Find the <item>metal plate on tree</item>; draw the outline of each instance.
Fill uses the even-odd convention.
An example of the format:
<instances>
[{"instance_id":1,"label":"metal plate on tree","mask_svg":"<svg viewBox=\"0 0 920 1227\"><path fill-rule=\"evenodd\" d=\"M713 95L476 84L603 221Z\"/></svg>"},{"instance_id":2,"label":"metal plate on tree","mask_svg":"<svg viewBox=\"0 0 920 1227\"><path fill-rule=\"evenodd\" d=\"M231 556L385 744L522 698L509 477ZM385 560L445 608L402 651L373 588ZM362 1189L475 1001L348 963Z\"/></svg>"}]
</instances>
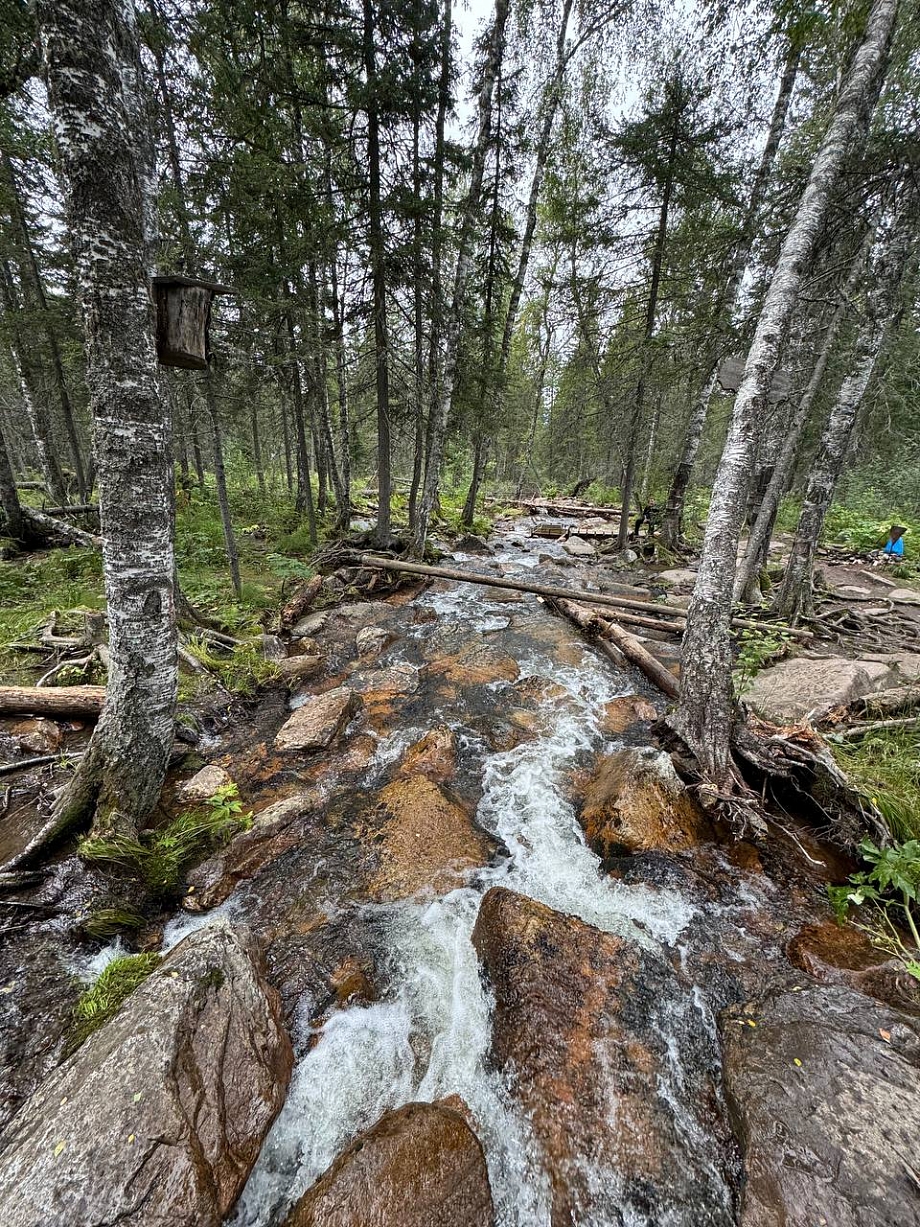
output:
<instances>
[{"instance_id":1,"label":"metal plate on tree","mask_svg":"<svg viewBox=\"0 0 920 1227\"><path fill-rule=\"evenodd\" d=\"M723 391L733 393L737 392L743 377L747 355L728 357L720 364L717 379ZM774 373L767 399L768 403L775 404L787 398L792 391L792 377L788 372L779 369Z\"/></svg>"}]
</instances>

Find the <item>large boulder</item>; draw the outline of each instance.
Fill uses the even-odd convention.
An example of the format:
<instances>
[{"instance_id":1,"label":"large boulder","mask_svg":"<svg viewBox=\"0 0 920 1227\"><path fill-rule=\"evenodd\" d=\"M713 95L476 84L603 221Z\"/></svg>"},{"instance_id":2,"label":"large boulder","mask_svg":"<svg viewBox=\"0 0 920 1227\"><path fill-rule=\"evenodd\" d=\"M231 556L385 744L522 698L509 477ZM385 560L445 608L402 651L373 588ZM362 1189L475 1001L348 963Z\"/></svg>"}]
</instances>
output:
<instances>
[{"instance_id":1,"label":"large boulder","mask_svg":"<svg viewBox=\"0 0 920 1227\"><path fill-rule=\"evenodd\" d=\"M579 816L589 844L600 857L655 850L671 852L688 850L713 837L710 825L701 809L690 796L677 776L669 756L660 752L628 748L601 757L583 792Z\"/></svg>"},{"instance_id":2,"label":"large boulder","mask_svg":"<svg viewBox=\"0 0 920 1227\"><path fill-rule=\"evenodd\" d=\"M11 1227L219 1227L236 1200L284 1098L293 1062L291 1045L281 1023L278 997L263 980L249 936L225 926L201 929L180 943L112 1019L45 1080L11 1123L0 1165L0 1222Z\"/></svg>"},{"instance_id":3,"label":"large boulder","mask_svg":"<svg viewBox=\"0 0 920 1227\"><path fill-rule=\"evenodd\" d=\"M273 803L254 816L250 828L239 833L228 844L189 873L184 907L192 911L202 911L221 904L231 893L239 881L252 878L267 864L298 843L303 833L303 819L314 811L317 799L313 794L301 793Z\"/></svg>"},{"instance_id":4,"label":"large boulder","mask_svg":"<svg viewBox=\"0 0 920 1227\"><path fill-rule=\"evenodd\" d=\"M327 748L342 731L360 704L360 697L347 687L338 687L319 695L308 696L294 712L280 729L275 739L277 749L289 751L312 752Z\"/></svg>"},{"instance_id":5,"label":"large boulder","mask_svg":"<svg viewBox=\"0 0 920 1227\"><path fill-rule=\"evenodd\" d=\"M396 779L372 797L376 822L374 840L379 849L379 864L370 884L371 896L382 901L392 901L427 892L442 894L462 885L469 873L488 864L499 846L498 842L474 824L470 809L451 797L430 778L420 773L411 777Z\"/></svg>"},{"instance_id":6,"label":"large boulder","mask_svg":"<svg viewBox=\"0 0 920 1227\"><path fill-rule=\"evenodd\" d=\"M551 1224L559 1227L578 1222L706 1224L710 1227L728 1227L733 1221L727 1172L732 1160L715 1090L716 1055L700 1014L668 963L627 938L605 932L499 886L484 896L472 938L494 993L492 1056L499 1068L509 1073L511 1090L530 1122L551 1187Z\"/></svg>"},{"instance_id":7,"label":"large boulder","mask_svg":"<svg viewBox=\"0 0 920 1227\"><path fill-rule=\"evenodd\" d=\"M755 678L745 694L746 701L761 717L779 724L795 722L806 718L817 719L839 706L898 683L902 675L897 663L884 658L855 660L837 657L823 658L799 657L783 661L759 673Z\"/></svg>"},{"instance_id":8,"label":"large boulder","mask_svg":"<svg viewBox=\"0 0 920 1227\"><path fill-rule=\"evenodd\" d=\"M804 926L787 944L786 953L791 963L822 983L847 986L901 1009L920 1013L920 985L906 970L901 961L874 945L866 933L852 925L828 920Z\"/></svg>"},{"instance_id":9,"label":"large boulder","mask_svg":"<svg viewBox=\"0 0 920 1227\"><path fill-rule=\"evenodd\" d=\"M726 1012L722 1018L725 1053L725 1086L744 1156L745 1172L740 1227L787 1227L826 1224L831 1227L916 1227L920 1222L920 1182L915 1145L920 1131L920 1027L916 1018L880 1005L856 992L838 986L780 992L757 1005Z\"/></svg>"},{"instance_id":10,"label":"large boulder","mask_svg":"<svg viewBox=\"0 0 920 1227\"><path fill-rule=\"evenodd\" d=\"M570 555L576 558L595 558L597 555L597 550L594 544L588 540L580 536L571 536L562 542L562 548Z\"/></svg>"},{"instance_id":11,"label":"large boulder","mask_svg":"<svg viewBox=\"0 0 920 1227\"><path fill-rule=\"evenodd\" d=\"M412 1103L384 1115L373 1128L356 1138L317 1182L301 1198L285 1222L285 1227L489 1227L494 1221L491 1193L482 1147L461 1112L444 1103Z\"/></svg>"}]
</instances>

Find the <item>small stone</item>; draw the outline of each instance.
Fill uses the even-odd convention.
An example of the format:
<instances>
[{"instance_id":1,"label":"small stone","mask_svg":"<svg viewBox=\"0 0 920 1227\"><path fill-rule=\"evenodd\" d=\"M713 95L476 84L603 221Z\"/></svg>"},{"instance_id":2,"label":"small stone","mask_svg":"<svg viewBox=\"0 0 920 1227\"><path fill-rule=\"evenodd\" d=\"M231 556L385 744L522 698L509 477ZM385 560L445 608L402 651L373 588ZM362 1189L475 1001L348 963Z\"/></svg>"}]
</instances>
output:
<instances>
[{"instance_id":1,"label":"small stone","mask_svg":"<svg viewBox=\"0 0 920 1227\"><path fill-rule=\"evenodd\" d=\"M566 539L562 544L563 549L570 555L574 557L589 558L593 558L597 556L597 549L590 541L578 536L574 536Z\"/></svg>"},{"instance_id":2,"label":"small stone","mask_svg":"<svg viewBox=\"0 0 920 1227\"><path fill-rule=\"evenodd\" d=\"M672 587L692 587L696 584L697 574L689 569L679 568L662 571L655 577L659 582Z\"/></svg>"},{"instance_id":3,"label":"small stone","mask_svg":"<svg viewBox=\"0 0 920 1227\"><path fill-rule=\"evenodd\" d=\"M281 750L311 752L327 748L341 732L360 704L359 696L347 687L339 687L323 694L309 697L291 716L279 731L275 739L275 746Z\"/></svg>"},{"instance_id":4,"label":"small stone","mask_svg":"<svg viewBox=\"0 0 920 1227\"><path fill-rule=\"evenodd\" d=\"M358 631L355 639L358 655L364 659L378 655L387 646L394 641L395 637L392 633L379 626L367 626Z\"/></svg>"},{"instance_id":5,"label":"small stone","mask_svg":"<svg viewBox=\"0 0 920 1227\"><path fill-rule=\"evenodd\" d=\"M314 655L298 654L278 661L278 667L282 675L289 680L303 680L314 677L320 672L324 662L322 656Z\"/></svg>"},{"instance_id":6,"label":"small stone","mask_svg":"<svg viewBox=\"0 0 920 1227\"><path fill-rule=\"evenodd\" d=\"M911 604L915 605L920 604L920 591L904 588L898 588L888 593L888 598L896 603Z\"/></svg>"},{"instance_id":7,"label":"small stone","mask_svg":"<svg viewBox=\"0 0 920 1227\"><path fill-rule=\"evenodd\" d=\"M232 783L232 779L226 770L215 764L210 764L201 769L190 779L180 786L179 795L182 801L192 803L199 803L207 801L220 789Z\"/></svg>"},{"instance_id":8,"label":"small stone","mask_svg":"<svg viewBox=\"0 0 920 1227\"><path fill-rule=\"evenodd\" d=\"M299 620L291 630L291 639L300 639L312 637L324 630L329 620L329 615L327 611L317 611Z\"/></svg>"},{"instance_id":9,"label":"small stone","mask_svg":"<svg viewBox=\"0 0 920 1227\"><path fill-rule=\"evenodd\" d=\"M39 755L54 753L60 749L63 738L61 730L54 722L44 718L35 718L20 721L12 727L12 731L19 739L22 750L30 754Z\"/></svg>"}]
</instances>

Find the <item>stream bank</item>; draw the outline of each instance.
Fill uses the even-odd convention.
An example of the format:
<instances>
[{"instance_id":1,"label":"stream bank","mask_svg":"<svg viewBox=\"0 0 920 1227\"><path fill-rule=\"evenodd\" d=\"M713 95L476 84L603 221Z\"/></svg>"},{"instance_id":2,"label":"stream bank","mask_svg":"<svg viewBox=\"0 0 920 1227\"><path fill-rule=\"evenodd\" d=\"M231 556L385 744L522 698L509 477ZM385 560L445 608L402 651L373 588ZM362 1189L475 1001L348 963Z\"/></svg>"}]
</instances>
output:
<instances>
[{"instance_id":1,"label":"stream bank","mask_svg":"<svg viewBox=\"0 0 920 1227\"><path fill-rule=\"evenodd\" d=\"M290 702L282 691L266 695L244 724L213 731L203 746L255 813L254 826L189 875L183 907L138 941L168 958L92 1044L176 1031L161 1010L137 1016L145 997L192 977L202 1050L222 1048L233 1012L220 959L193 973L182 970L225 934L249 953L250 1019L275 1016L292 1045L293 1066L274 1058L257 1119L240 1104L219 1109L224 1132L252 1139L234 1154L234 1180L220 1182L207 1139L185 1151L149 1117L127 1124L131 1162L112 1159L111 1103L124 1063L55 1110L49 1089L76 1074L87 1048L64 1060L68 1016L79 986L113 951L82 937L76 918L109 888L100 874L63 853L39 887L7 897L39 911L4 943L5 1083L13 1110L0 1156L0 1222L17 1225L111 1221L79 1183L99 1169L119 1199L120 1223L221 1222L246 1227L435 1222L526 1227L809 1223L920 1224L912 1146L920 1116L913 1087L920 1058L920 1012L911 982L852 929L832 925L822 885L846 876L847 865L792 816L755 847L711 826L696 808L649 734L663 701L633 674L616 670L535 597L439 582L378 601L351 602L303 619L294 641L323 665ZM532 541L527 519L505 524L490 554L454 560L511 574L578 566L555 541ZM190 1200L186 1218L131 1175L138 1144L169 1185L189 1152L202 1188L221 1187L221 1195ZM186 1138L212 1098L184 1064L177 1133ZM141 1095L151 1094L165 1079L161 1068L145 1069ZM34 1172L31 1195L17 1176L26 1165ZM659 656L676 669L672 647L662 642Z\"/></svg>"}]
</instances>

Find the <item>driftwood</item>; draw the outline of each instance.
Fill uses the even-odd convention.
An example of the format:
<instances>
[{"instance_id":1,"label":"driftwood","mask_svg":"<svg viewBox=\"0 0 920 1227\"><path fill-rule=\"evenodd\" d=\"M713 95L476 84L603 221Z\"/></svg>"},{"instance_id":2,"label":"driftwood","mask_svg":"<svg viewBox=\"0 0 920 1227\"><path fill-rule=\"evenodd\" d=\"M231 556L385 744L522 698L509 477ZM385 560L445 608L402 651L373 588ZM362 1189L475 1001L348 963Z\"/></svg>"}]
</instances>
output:
<instances>
[{"instance_id":1,"label":"driftwood","mask_svg":"<svg viewBox=\"0 0 920 1227\"><path fill-rule=\"evenodd\" d=\"M897 718L854 724L835 731L831 736L845 740L855 740L873 732L886 731L909 731L920 729L920 716Z\"/></svg>"},{"instance_id":2,"label":"driftwood","mask_svg":"<svg viewBox=\"0 0 920 1227\"><path fill-rule=\"evenodd\" d=\"M405 562L364 553L360 559L362 567L386 569L396 572L439 578L531 593L554 599L572 600L593 605L608 605L614 608L648 613L684 623L687 617L683 611L656 603L556 585L540 584L486 574L481 574L449 568ZM733 626L762 630L771 629L773 624L737 617L732 619ZM814 638L812 632L796 628L780 627L782 631L792 637L807 640Z\"/></svg>"},{"instance_id":3,"label":"driftwood","mask_svg":"<svg viewBox=\"0 0 920 1227\"><path fill-rule=\"evenodd\" d=\"M81 546L87 548L100 548L102 543L101 538L35 509L23 506L21 510L24 519L43 535L54 537L67 543Z\"/></svg>"},{"instance_id":4,"label":"driftwood","mask_svg":"<svg viewBox=\"0 0 920 1227\"><path fill-rule=\"evenodd\" d=\"M37 767L51 763L58 762L64 759L74 759L82 757L83 751L70 753L56 753L36 756L24 759L17 762L0 765L0 776L14 773L19 771Z\"/></svg>"},{"instance_id":5,"label":"driftwood","mask_svg":"<svg viewBox=\"0 0 920 1227\"><path fill-rule=\"evenodd\" d=\"M586 634L598 636L602 640L610 640L629 661L637 666L653 684L670 698L677 698L679 693L679 683L666 667L654 657L633 637L611 620L601 617L598 613L566 599L560 599L553 602L558 609Z\"/></svg>"},{"instance_id":6,"label":"driftwood","mask_svg":"<svg viewBox=\"0 0 920 1227\"><path fill-rule=\"evenodd\" d=\"M64 687L28 687L0 686L0 713L26 713L42 715L69 716L98 718L105 702L106 690L104 686L87 685Z\"/></svg>"},{"instance_id":7,"label":"driftwood","mask_svg":"<svg viewBox=\"0 0 920 1227\"><path fill-rule=\"evenodd\" d=\"M279 625L280 632L289 632L293 627L309 610L315 601L322 587L323 581L322 575L316 575L298 588L292 597L281 610Z\"/></svg>"}]
</instances>

